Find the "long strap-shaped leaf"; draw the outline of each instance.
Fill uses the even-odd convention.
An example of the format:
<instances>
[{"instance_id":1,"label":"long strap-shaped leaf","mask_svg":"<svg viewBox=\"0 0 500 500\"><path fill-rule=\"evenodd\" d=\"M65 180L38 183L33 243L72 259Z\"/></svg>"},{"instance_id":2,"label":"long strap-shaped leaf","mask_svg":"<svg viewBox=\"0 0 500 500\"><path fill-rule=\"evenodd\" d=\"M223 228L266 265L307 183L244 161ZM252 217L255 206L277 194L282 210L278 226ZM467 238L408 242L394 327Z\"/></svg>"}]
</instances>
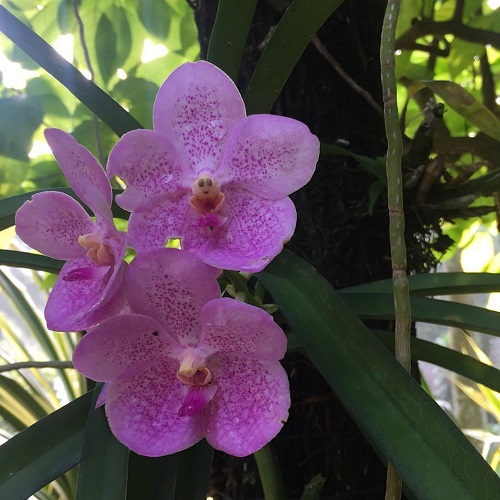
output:
<instances>
[{"instance_id":1,"label":"long strap-shaped leaf","mask_svg":"<svg viewBox=\"0 0 500 500\"><path fill-rule=\"evenodd\" d=\"M214 25L210 38L207 59L220 68L236 83L247 36L254 16L257 0L220 0Z\"/></svg>"},{"instance_id":2,"label":"long strap-shaped leaf","mask_svg":"<svg viewBox=\"0 0 500 500\"><path fill-rule=\"evenodd\" d=\"M411 301L412 315L414 320L424 322L443 325L500 336L500 313L483 308L455 302L412 296ZM342 298L356 314L363 318L370 319L394 319L394 307L392 294L347 294L339 293Z\"/></svg>"},{"instance_id":3,"label":"long strap-shaped leaf","mask_svg":"<svg viewBox=\"0 0 500 500\"><path fill-rule=\"evenodd\" d=\"M409 285L410 293L414 295L442 295L486 293L500 292L500 275L492 273L475 273L451 272L449 273L440 273L420 274L409 276ZM392 281L387 279L342 289L340 293L364 293L368 294L387 293L392 293Z\"/></svg>"},{"instance_id":4,"label":"long strap-shaped leaf","mask_svg":"<svg viewBox=\"0 0 500 500\"><path fill-rule=\"evenodd\" d=\"M80 461L85 425L92 398L92 393L88 393L53 413L17 435L0 447L0 499L23 499L29 497L41 488L74 466Z\"/></svg>"},{"instance_id":5,"label":"long strap-shaped leaf","mask_svg":"<svg viewBox=\"0 0 500 500\"><path fill-rule=\"evenodd\" d=\"M492 366L486 364L468 355L465 355L452 349L438 345L432 342L412 337L411 344L412 359L417 360L425 361L452 371L469 378L500 393L500 370ZM392 351L394 350L394 333L382 330L371 330L384 345Z\"/></svg>"},{"instance_id":6,"label":"long strap-shaped leaf","mask_svg":"<svg viewBox=\"0 0 500 500\"><path fill-rule=\"evenodd\" d=\"M309 43L312 37L324 23L343 2L343 0L294 0L286 11L273 33L258 63L251 80L245 99L248 114L261 113L269 113L274 103L299 59Z\"/></svg>"},{"instance_id":7,"label":"long strap-shaped leaf","mask_svg":"<svg viewBox=\"0 0 500 500\"><path fill-rule=\"evenodd\" d=\"M446 500L467 499L496 499L500 490L500 480L471 444L438 406L404 370L347 306L327 281L302 259L289 252L283 252L258 277L269 291L316 366L338 395L346 408L355 419L362 430L386 458L394 464L408 486L417 498Z\"/></svg>"},{"instance_id":8,"label":"long strap-shaped leaf","mask_svg":"<svg viewBox=\"0 0 500 500\"><path fill-rule=\"evenodd\" d=\"M0 5L0 30L34 61L54 77L119 136L131 130L141 128L141 124L107 94L93 83L85 78L74 66L59 55L51 46L15 17L4 7Z\"/></svg>"},{"instance_id":9,"label":"long strap-shaped leaf","mask_svg":"<svg viewBox=\"0 0 500 500\"><path fill-rule=\"evenodd\" d=\"M59 272L64 263L65 262L41 255L24 252L7 250L0 250L0 265L6 265L16 267L48 272L56 274Z\"/></svg>"},{"instance_id":10,"label":"long strap-shaped leaf","mask_svg":"<svg viewBox=\"0 0 500 500\"><path fill-rule=\"evenodd\" d=\"M77 500L120 500L125 498L127 487L127 475L129 451L124 445L117 440L111 432L104 411L104 407L94 408L103 384L99 384L94 391L94 396L88 416L85 432L81 459L79 467L77 489Z\"/></svg>"}]
</instances>

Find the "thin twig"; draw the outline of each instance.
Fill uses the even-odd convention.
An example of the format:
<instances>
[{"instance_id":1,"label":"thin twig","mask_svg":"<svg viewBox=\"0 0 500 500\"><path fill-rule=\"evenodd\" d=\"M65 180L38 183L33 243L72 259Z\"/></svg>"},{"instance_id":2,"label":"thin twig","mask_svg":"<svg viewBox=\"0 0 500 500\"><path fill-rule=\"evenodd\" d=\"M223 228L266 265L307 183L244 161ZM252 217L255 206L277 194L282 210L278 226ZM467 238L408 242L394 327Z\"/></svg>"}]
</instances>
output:
<instances>
[{"instance_id":1,"label":"thin twig","mask_svg":"<svg viewBox=\"0 0 500 500\"><path fill-rule=\"evenodd\" d=\"M411 324L411 316L408 280L406 272L407 267L405 238L404 234L405 226L403 203L403 187L401 165L402 151L403 147L398 115L397 100L397 88L395 72L395 37L397 20L400 8L400 0L389 0L384 19L382 30L380 54L382 83L386 132L388 146L386 167L388 187L388 199L390 240L393 277L393 287L395 314L395 354L398 361L409 373L411 364L410 342ZM396 500L401 498L402 484L401 478L393 466L389 463L387 477L386 500Z\"/></svg>"},{"instance_id":2,"label":"thin twig","mask_svg":"<svg viewBox=\"0 0 500 500\"><path fill-rule=\"evenodd\" d=\"M78 9L77 0L72 0L72 7L79 29L80 40L87 68L90 74L90 79L93 83L96 74L94 72L85 38L84 25ZM98 120L95 114L92 114L92 121L95 143L96 144L97 156L101 165L104 165L104 157L102 149L102 144L99 132L99 125Z\"/></svg>"},{"instance_id":3,"label":"thin twig","mask_svg":"<svg viewBox=\"0 0 500 500\"><path fill-rule=\"evenodd\" d=\"M11 371L16 371L22 369L34 368L39 369L43 368L66 369L73 369L74 367L72 361L33 361L29 360L31 361L26 361L13 363L0 366L0 373Z\"/></svg>"},{"instance_id":4,"label":"thin twig","mask_svg":"<svg viewBox=\"0 0 500 500\"><path fill-rule=\"evenodd\" d=\"M378 104L368 92L354 81L345 71L322 43L316 34L312 39L312 43L323 57L346 83L356 92L361 95L380 116L383 116L384 112L382 107Z\"/></svg>"}]
</instances>

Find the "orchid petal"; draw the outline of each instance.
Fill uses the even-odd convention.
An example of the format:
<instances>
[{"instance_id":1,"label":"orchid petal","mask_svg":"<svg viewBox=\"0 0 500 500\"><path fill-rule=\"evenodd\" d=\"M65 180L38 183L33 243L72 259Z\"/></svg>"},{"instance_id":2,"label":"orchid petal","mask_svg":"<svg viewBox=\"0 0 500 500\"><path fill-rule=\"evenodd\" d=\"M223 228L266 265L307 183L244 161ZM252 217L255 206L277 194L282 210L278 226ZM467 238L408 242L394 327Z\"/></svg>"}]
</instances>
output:
<instances>
[{"instance_id":1,"label":"orchid petal","mask_svg":"<svg viewBox=\"0 0 500 500\"><path fill-rule=\"evenodd\" d=\"M296 120L287 117L268 115L253 115L238 123L233 130L227 144L224 159L217 174L218 181L222 184L240 187L267 199L277 199L285 197L305 185L313 175L319 155L319 139L311 133L306 125Z\"/></svg>"},{"instance_id":2,"label":"orchid petal","mask_svg":"<svg viewBox=\"0 0 500 500\"><path fill-rule=\"evenodd\" d=\"M199 386L194 386L190 388L178 412L179 416L194 416L200 414L206 407L216 394L218 387L212 383L207 385Z\"/></svg>"},{"instance_id":3,"label":"orchid petal","mask_svg":"<svg viewBox=\"0 0 500 500\"><path fill-rule=\"evenodd\" d=\"M146 210L135 210L131 215L129 220L128 231L129 240L130 244L136 251L140 251L157 248L163 248L169 238L183 238L186 227L191 228L195 221L195 214L189 205L189 195L187 192L172 197L157 205Z\"/></svg>"},{"instance_id":4,"label":"orchid petal","mask_svg":"<svg viewBox=\"0 0 500 500\"><path fill-rule=\"evenodd\" d=\"M74 191L81 199L94 213L111 220L112 219L111 208L112 194L110 185L103 168L96 159L86 148L82 146L70 135L60 130L53 128L44 130L45 137L56 159Z\"/></svg>"},{"instance_id":5,"label":"orchid petal","mask_svg":"<svg viewBox=\"0 0 500 500\"><path fill-rule=\"evenodd\" d=\"M179 365L178 361L171 358L164 358L162 362L152 366L145 372L125 381L110 384L106 400L106 412L110 427L117 439L133 451L141 455L153 457L175 453L191 446L204 437L206 426L205 412L194 416L180 416L178 412L186 396L185 387L175 376Z\"/></svg>"},{"instance_id":6,"label":"orchid petal","mask_svg":"<svg viewBox=\"0 0 500 500\"><path fill-rule=\"evenodd\" d=\"M89 265L86 267L78 268L70 271L63 275L63 281L75 281L96 280L100 280L104 278L111 268L110 266L103 266Z\"/></svg>"},{"instance_id":7,"label":"orchid petal","mask_svg":"<svg viewBox=\"0 0 500 500\"><path fill-rule=\"evenodd\" d=\"M209 347L215 351L223 353L232 353L270 360L280 360L286 352L287 340L282 330L274 321L271 315L259 308L228 298L221 298L209 302L205 305L202 311L203 346Z\"/></svg>"},{"instance_id":8,"label":"orchid petal","mask_svg":"<svg viewBox=\"0 0 500 500\"><path fill-rule=\"evenodd\" d=\"M45 316L48 328L57 331L76 331L88 329L107 318L120 312L125 304L125 298L123 290L123 284L125 277L126 263L117 266L105 276L99 279L74 281L67 281L63 278L74 270L92 266L94 264L86 257L68 261L63 267L49 296L45 310Z\"/></svg>"},{"instance_id":9,"label":"orchid petal","mask_svg":"<svg viewBox=\"0 0 500 500\"><path fill-rule=\"evenodd\" d=\"M183 156L183 166L197 175L203 171L214 172L222 160L225 145L231 131L237 122L245 117L245 108L238 90L229 77L217 67L204 61L193 63L184 63L169 76L160 89L154 106L153 119L155 130L164 133L176 145Z\"/></svg>"},{"instance_id":10,"label":"orchid petal","mask_svg":"<svg viewBox=\"0 0 500 500\"><path fill-rule=\"evenodd\" d=\"M191 190L191 185L194 181L193 175L187 175L182 164L177 157L175 148L171 143L168 136L151 130L134 130L124 135L116 144L109 155L108 164L108 177L116 175L123 179L127 185L127 189L116 198L118 204L125 209L130 211L140 207L150 207L155 200L169 193L176 193L179 189Z\"/></svg>"},{"instance_id":11,"label":"orchid petal","mask_svg":"<svg viewBox=\"0 0 500 500\"><path fill-rule=\"evenodd\" d=\"M95 405L95 409L99 408L105 404L107 392L109 387L109 383L105 383L102 387L102 388L97 398Z\"/></svg>"},{"instance_id":12,"label":"orchid petal","mask_svg":"<svg viewBox=\"0 0 500 500\"><path fill-rule=\"evenodd\" d=\"M84 256L86 251L77 241L80 235L92 232L96 227L81 205L68 195L60 192L43 192L33 195L31 201L26 201L18 210L15 217L16 231L19 237L27 244L40 252L53 258L66 260Z\"/></svg>"},{"instance_id":13,"label":"orchid petal","mask_svg":"<svg viewBox=\"0 0 500 500\"><path fill-rule=\"evenodd\" d=\"M209 362L213 377L219 388L209 407L210 413L206 435L207 441L215 448L235 456L246 456L258 450L275 437L287 419L290 405L289 385L286 373L279 362L252 359L234 355L218 355Z\"/></svg>"},{"instance_id":14,"label":"orchid petal","mask_svg":"<svg viewBox=\"0 0 500 500\"><path fill-rule=\"evenodd\" d=\"M82 373L95 381L114 382L127 379L145 371L153 364L167 357L168 353L180 348L176 343L164 330L161 324L152 318L146 316L134 314L124 314L108 319L90 330L82 339L77 346L73 356L74 366Z\"/></svg>"},{"instance_id":15,"label":"orchid petal","mask_svg":"<svg viewBox=\"0 0 500 500\"><path fill-rule=\"evenodd\" d=\"M126 283L126 293L132 311L150 316L158 320L182 345L197 344L201 331L201 310L204 304L210 300L220 297L220 290L216 279L220 271L205 264L195 256L182 250L165 248L138 253L129 267Z\"/></svg>"},{"instance_id":16,"label":"orchid petal","mask_svg":"<svg viewBox=\"0 0 500 500\"><path fill-rule=\"evenodd\" d=\"M208 240L204 243L199 240L194 241L186 238L182 241L183 248L194 253L207 263L215 267L250 272L259 272L282 250L284 244L292 237L296 222L296 211L292 202L288 197L277 200L269 200L263 199L249 192L233 188L224 191L226 197L224 214L228 219L225 225L213 229Z\"/></svg>"}]
</instances>

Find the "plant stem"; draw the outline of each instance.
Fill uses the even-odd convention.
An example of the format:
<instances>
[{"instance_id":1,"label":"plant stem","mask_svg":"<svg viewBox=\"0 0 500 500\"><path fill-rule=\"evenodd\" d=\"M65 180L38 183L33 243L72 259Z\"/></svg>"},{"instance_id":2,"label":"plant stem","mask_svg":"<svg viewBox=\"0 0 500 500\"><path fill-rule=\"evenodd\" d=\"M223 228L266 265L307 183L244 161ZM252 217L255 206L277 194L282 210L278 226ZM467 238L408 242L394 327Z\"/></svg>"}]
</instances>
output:
<instances>
[{"instance_id":1,"label":"plant stem","mask_svg":"<svg viewBox=\"0 0 500 500\"><path fill-rule=\"evenodd\" d=\"M397 86L395 72L395 37L397 20L400 8L400 0L389 0L387 6L382 29L380 54L385 123L387 140L388 145L386 167L388 190L389 226L393 279L393 287L395 314L395 354L396 358L406 370L410 372L411 358L410 346L411 316L408 279L406 273L407 265L406 259L405 226L403 203L403 187L401 166L402 148L402 143L397 104ZM389 463L387 478L386 500L401 498L402 481L393 466Z\"/></svg>"},{"instance_id":2,"label":"plant stem","mask_svg":"<svg viewBox=\"0 0 500 500\"><path fill-rule=\"evenodd\" d=\"M260 478L264 493L264 498L267 500L286 500L286 493L280 467L271 443L269 443L258 451L253 454L258 468Z\"/></svg>"}]
</instances>

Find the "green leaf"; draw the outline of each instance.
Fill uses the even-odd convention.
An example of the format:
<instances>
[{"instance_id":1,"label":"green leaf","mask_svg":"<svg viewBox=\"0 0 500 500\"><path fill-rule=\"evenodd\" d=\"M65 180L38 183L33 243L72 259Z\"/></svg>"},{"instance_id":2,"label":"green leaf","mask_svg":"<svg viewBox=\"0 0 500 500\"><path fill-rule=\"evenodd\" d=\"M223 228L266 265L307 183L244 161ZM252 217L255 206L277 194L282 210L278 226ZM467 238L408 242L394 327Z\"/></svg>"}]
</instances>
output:
<instances>
[{"instance_id":1,"label":"green leaf","mask_svg":"<svg viewBox=\"0 0 500 500\"><path fill-rule=\"evenodd\" d=\"M411 351L412 359L424 361L437 365L469 378L494 390L500 393L500 370L495 368L467 355L462 354L452 349L438 345L428 341L412 337L411 340ZM389 350L394 351L394 333L381 330L372 331Z\"/></svg>"},{"instance_id":2,"label":"green leaf","mask_svg":"<svg viewBox=\"0 0 500 500\"><path fill-rule=\"evenodd\" d=\"M446 103L451 108L490 137L500 141L500 120L487 108L472 95L460 85L450 81L423 81L415 83L409 87L408 91L414 93L423 88L427 87L440 96Z\"/></svg>"},{"instance_id":3,"label":"green leaf","mask_svg":"<svg viewBox=\"0 0 500 500\"><path fill-rule=\"evenodd\" d=\"M103 13L98 23L97 28L95 42L95 48L97 56L97 60L100 73L105 84L107 83L117 70L116 60L117 56L117 35L112 24L105 13Z\"/></svg>"},{"instance_id":4,"label":"green leaf","mask_svg":"<svg viewBox=\"0 0 500 500\"><path fill-rule=\"evenodd\" d=\"M173 14L170 7L166 4L164 0L149 1L141 0L136 0L137 12L144 27L149 33L160 40L164 40L168 37L170 25L170 20Z\"/></svg>"},{"instance_id":5,"label":"green leaf","mask_svg":"<svg viewBox=\"0 0 500 500\"><path fill-rule=\"evenodd\" d=\"M343 0L294 0L283 16L273 33L258 63L251 80L245 97L245 101L248 114L263 113L269 113L271 109L297 62L312 38L324 23L343 2Z\"/></svg>"},{"instance_id":6,"label":"green leaf","mask_svg":"<svg viewBox=\"0 0 500 500\"><path fill-rule=\"evenodd\" d=\"M0 4L0 30L31 58L52 75L119 136L131 130L141 128L140 124L125 110L120 106L108 95L93 83L85 78L80 71L62 57L46 42L21 22Z\"/></svg>"},{"instance_id":7,"label":"green leaf","mask_svg":"<svg viewBox=\"0 0 500 500\"><path fill-rule=\"evenodd\" d=\"M207 497L209 481L211 473L214 449L204 439L192 447L180 453L180 460L176 483L175 500L205 500Z\"/></svg>"},{"instance_id":8,"label":"green leaf","mask_svg":"<svg viewBox=\"0 0 500 500\"><path fill-rule=\"evenodd\" d=\"M207 498L208 488L214 449L204 439L187 450L171 455L153 458L141 456L130 452L127 500L149 499L203 500Z\"/></svg>"},{"instance_id":9,"label":"green leaf","mask_svg":"<svg viewBox=\"0 0 500 500\"><path fill-rule=\"evenodd\" d=\"M127 487L127 475L129 450L113 436L109 427L103 406L95 408L98 396L102 389L103 384L98 384L94 390L94 397L91 405L86 427L81 459L79 467L77 489L77 499L82 500L95 500L99 499L112 500L120 500L125 498Z\"/></svg>"},{"instance_id":10,"label":"green leaf","mask_svg":"<svg viewBox=\"0 0 500 500\"><path fill-rule=\"evenodd\" d=\"M471 305L435 299L411 296L410 300L412 319L416 321L445 325L472 331L487 333L496 336L500 336L500 313ZM340 292L341 297L356 314L365 319L394 319L394 306L392 294L368 294L344 293Z\"/></svg>"},{"instance_id":11,"label":"green leaf","mask_svg":"<svg viewBox=\"0 0 500 500\"><path fill-rule=\"evenodd\" d=\"M374 159L369 157L357 154L336 145L321 143L320 148L320 154L323 155L349 156L356 160L365 170L386 183L385 158Z\"/></svg>"},{"instance_id":12,"label":"green leaf","mask_svg":"<svg viewBox=\"0 0 500 500\"><path fill-rule=\"evenodd\" d=\"M39 101L36 97L28 96L14 96L10 97L0 98L0 154L9 157L21 160L27 161L33 134L42 122L43 114ZM11 124L15 123L14 128Z\"/></svg>"},{"instance_id":13,"label":"green leaf","mask_svg":"<svg viewBox=\"0 0 500 500\"><path fill-rule=\"evenodd\" d=\"M28 497L78 463L80 459L86 421L92 398L92 393L88 393L58 410L12 438L6 443L0 447L0 498L11 499L20 499Z\"/></svg>"},{"instance_id":14,"label":"green leaf","mask_svg":"<svg viewBox=\"0 0 500 500\"><path fill-rule=\"evenodd\" d=\"M413 275L408 277L410 293L417 295L442 295L484 293L500 292L500 275L491 273L475 273L452 272L448 273L434 273ZM346 288L339 291L343 294L352 293L361 293L376 294L385 293L392 294L392 279L387 279Z\"/></svg>"},{"instance_id":15,"label":"green leaf","mask_svg":"<svg viewBox=\"0 0 500 500\"><path fill-rule=\"evenodd\" d=\"M500 480L471 444L439 407L403 369L349 308L325 279L303 260L286 250L257 276L269 291L316 366L331 386L364 433L384 457L394 465L416 498L434 498L444 500L494 498L498 495Z\"/></svg>"},{"instance_id":16,"label":"green leaf","mask_svg":"<svg viewBox=\"0 0 500 500\"><path fill-rule=\"evenodd\" d=\"M208 50L207 59L220 68L236 83L248 33L254 16L257 0L220 0L214 25L210 39Z\"/></svg>"},{"instance_id":17,"label":"green leaf","mask_svg":"<svg viewBox=\"0 0 500 500\"><path fill-rule=\"evenodd\" d=\"M6 250L0 250L0 265L6 265L16 267L31 269L39 271L43 271L58 274L64 262L42 255L32 254L25 252Z\"/></svg>"},{"instance_id":18,"label":"green leaf","mask_svg":"<svg viewBox=\"0 0 500 500\"><path fill-rule=\"evenodd\" d=\"M180 460L180 453L159 457L146 457L130 452L129 459L127 495L127 500L156 499L173 499L175 494L175 488L178 468Z\"/></svg>"}]
</instances>

